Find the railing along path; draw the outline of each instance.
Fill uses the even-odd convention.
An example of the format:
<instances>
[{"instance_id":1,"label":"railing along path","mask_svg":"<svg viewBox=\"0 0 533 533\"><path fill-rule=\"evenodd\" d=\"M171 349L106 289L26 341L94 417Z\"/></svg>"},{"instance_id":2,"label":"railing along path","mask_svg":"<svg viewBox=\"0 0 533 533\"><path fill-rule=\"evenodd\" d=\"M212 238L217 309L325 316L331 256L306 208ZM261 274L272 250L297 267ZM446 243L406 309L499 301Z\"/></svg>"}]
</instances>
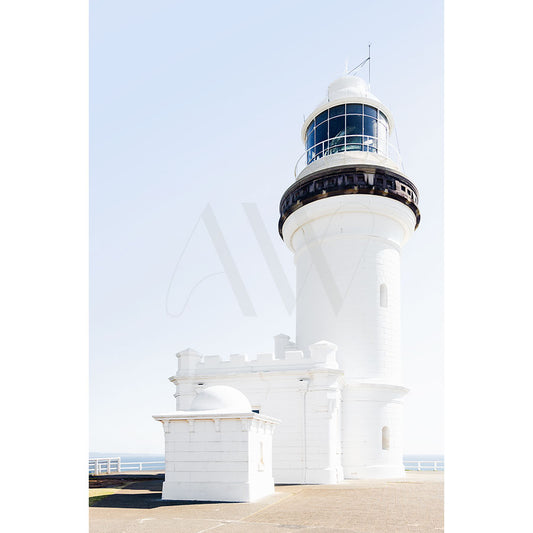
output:
<instances>
[{"instance_id":1,"label":"railing along path","mask_svg":"<svg viewBox=\"0 0 533 533\"><path fill-rule=\"evenodd\" d=\"M404 466L406 471L414 471L412 470L421 471L430 471L428 470L437 471L444 471L444 460L411 460L409 461L404 461Z\"/></svg>"},{"instance_id":2,"label":"railing along path","mask_svg":"<svg viewBox=\"0 0 533 533\"><path fill-rule=\"evenodd\" d=\"M119 456L113 458L97 458L89 459L89 474L95 475L117 473L129 471L139 471L154 470L154 468L147 467L147 465L159 465L162 467L156 470L164 470L165 461L144 461L122 462ZM406 471L444 471L444 461L440 460L407 460L403 462Z\"/></svg>"},{"instance_id":3,"label":"railing along path","mask_svg":"<svg viewBox=\"0 0 533 533\"><path fill-rule=\"evenodd\" d=\"M113 458L95 458L89 459L89 474L97 475L102 474L118 473L130 471L160 470L164 470L165 461L144 461L122 462L119 456ZM150 468L150 465L157 465L161 468Z\"/></svg>"}]
</instances>

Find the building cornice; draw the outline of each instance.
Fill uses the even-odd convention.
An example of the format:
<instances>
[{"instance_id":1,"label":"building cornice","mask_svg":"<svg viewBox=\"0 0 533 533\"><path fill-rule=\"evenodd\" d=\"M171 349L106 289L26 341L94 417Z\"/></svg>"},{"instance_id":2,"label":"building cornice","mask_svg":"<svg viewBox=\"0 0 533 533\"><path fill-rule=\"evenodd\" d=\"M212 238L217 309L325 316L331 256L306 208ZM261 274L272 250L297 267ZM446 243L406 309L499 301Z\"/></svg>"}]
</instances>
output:
<instances>
[{"instance_id":1,"label":"building cornice","mask_svg":"<svg viewBox=\"0 0 533 533\"><path fill-rule=\"evenodd\" d=\"M328 197L353 194L361 194L383 196L398 201L411 209L416 217L415 230L418 226L420 221L420 212L418 208L418 191L415 185L406 177L386 167L366 165L348 165L348 166L325 169L309 175L294 183L286 190L281 199L279 208L280 216L278 227L279 234L283 238L282 228L284 223L289 216L301 207Z\"/></svg>"}]
</instances>

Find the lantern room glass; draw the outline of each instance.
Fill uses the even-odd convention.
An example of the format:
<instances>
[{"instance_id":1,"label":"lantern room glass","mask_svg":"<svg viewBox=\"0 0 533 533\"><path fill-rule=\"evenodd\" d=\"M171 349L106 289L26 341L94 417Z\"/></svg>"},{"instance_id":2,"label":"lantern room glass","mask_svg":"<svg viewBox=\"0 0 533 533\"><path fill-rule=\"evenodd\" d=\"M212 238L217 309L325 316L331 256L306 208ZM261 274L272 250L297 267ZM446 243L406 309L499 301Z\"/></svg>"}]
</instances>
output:
<instances>
[{"instance_id":1,"label":"lantern room glass","mask_svg":"<svg viewBox=\"0 0 533 533\"><path fill-rule=\"evenodd\" d=\"M388 146L389 124L385 115L375 107L364 104L341 104L330 108L320 113L309 125L306 132L306 147L308 164L320 157L346 151L365 151L378 153L387 156Z\"/></svg>"}]
</instances>

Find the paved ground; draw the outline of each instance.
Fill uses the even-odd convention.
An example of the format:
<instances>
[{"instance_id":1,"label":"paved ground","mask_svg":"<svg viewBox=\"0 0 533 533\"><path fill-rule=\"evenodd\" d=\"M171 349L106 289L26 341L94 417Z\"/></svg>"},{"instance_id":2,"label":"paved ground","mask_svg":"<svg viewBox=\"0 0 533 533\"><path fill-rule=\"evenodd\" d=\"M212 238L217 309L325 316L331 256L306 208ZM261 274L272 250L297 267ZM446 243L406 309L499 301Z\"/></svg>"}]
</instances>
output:
<instances>
[{"instance_id":1,"label":"paved ground","mask_svg":"<svg viewBox=\"0 0 533 533\"><path fill-rule=\"evenodd\" d=\"M151 476L135 482L132 476L127 485L117 489L115 479L115 493L97 501L90 508L90 533L199 533L214 530L218 533L279 533L289 530L307 530L315 533L338 532L374 533L433 532L443 530L443 472L408 472L406 479L383 481L348 481L338 485L276 485L276 493L256 503L216 503L170 502L161 500L162 476Z\"/></svg>"}]
</instances>

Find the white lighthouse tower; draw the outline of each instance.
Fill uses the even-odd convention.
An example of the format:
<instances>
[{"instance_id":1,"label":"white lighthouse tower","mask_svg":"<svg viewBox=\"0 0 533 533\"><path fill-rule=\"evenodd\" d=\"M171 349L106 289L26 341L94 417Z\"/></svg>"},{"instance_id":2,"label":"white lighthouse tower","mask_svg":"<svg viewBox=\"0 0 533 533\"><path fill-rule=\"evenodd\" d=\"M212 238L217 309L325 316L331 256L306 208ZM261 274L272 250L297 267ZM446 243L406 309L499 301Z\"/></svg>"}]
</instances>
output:
<instances>
[{"instance_id":1,"label":"white lighthouse tower","mask_svg":"<svg viewBox=\"0 0 533 533\"><path fill-rule=\"evenodd\" d=\"M365 81L355 76L343 76L329 86L327 100L313 111L305 121L301 132L307 150L298 170L295 183L284 193L280 205L279 233L294 256L297 280L296 345L308 356L308 346L323 340L337 344L337 361L344 374L341 409L341 431L342 467L345 478L397 477L404 475L402 460L402 418L403 398L409 390L401 385L400 263L402 246L409 240L420 220L417 189L400 169L399 158L388 140L394 127L391 113L370 91Z\"/></svg>"}]
</instances>

